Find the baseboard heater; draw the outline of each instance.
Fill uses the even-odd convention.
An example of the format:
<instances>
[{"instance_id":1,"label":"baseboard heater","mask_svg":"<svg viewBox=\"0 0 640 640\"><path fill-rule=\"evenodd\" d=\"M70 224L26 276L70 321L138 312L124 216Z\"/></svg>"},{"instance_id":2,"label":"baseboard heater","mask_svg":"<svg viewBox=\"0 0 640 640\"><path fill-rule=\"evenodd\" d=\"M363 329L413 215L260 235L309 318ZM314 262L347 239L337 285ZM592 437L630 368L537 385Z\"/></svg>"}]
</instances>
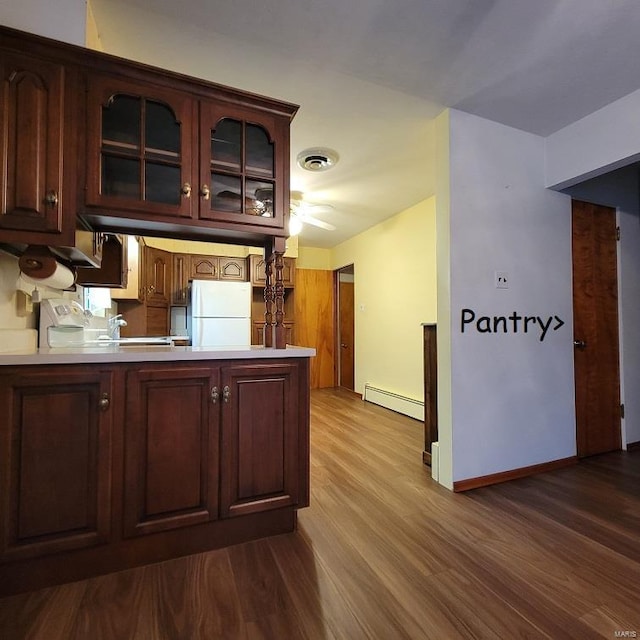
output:
<instances>
[{"instance_id":1,"label":"baseboard heater","mask_svg":"<svg viewBox=\"0 0 640 640\"><path fill-rule=\"evenodd\" d=\"M420 401L370 385L371 384L365 383L363 400L370 402L410 417L422 421L424 420L424 402Z\"/></svg>"}]
</instances>

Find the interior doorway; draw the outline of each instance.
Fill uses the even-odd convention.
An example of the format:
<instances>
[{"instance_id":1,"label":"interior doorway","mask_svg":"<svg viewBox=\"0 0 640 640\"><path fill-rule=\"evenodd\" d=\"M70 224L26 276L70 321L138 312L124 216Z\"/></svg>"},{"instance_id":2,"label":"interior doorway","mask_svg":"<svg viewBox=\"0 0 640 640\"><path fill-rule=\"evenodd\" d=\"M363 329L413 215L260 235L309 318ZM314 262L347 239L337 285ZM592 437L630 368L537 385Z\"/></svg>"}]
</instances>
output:
<instances>
[{"instance_id":1,"label":"interior doorway","mask_svg":"<svg viewBox=\"0 0 640 640\"><path fill-rule=\"evenodd\" d=\"M354 302L355 274L354 265L352 264L335 271L335 277L337 293L337 306L338 322L336 322L336 342L338 346L337 371L337 380L338 386L355 391L355 339Z\"/></svg>"},{"instance_id":2,"label":"interior doorway","mask_svg":"<svg viewBox=\"0 0 640 640\"><path fill-rule=\"evenodd\" d=\"M617 262L617 237L616 212L614 208L573 200L572 205L573 297L574 319L574 352L577 451L579 458L621 449L621 426Z\"/></svg>"}]
</instances>

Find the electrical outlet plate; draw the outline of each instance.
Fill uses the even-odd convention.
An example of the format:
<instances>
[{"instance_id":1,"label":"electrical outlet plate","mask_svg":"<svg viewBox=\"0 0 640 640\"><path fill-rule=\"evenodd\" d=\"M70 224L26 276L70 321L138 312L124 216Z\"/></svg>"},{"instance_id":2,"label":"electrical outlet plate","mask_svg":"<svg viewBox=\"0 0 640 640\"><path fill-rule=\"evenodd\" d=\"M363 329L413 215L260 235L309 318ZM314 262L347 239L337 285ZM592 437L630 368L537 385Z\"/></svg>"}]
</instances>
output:
<instances>
[{"instance_id":1,"label":"electrical outlet plate","mask_svg":"<svg viewBox=\"0 0 640 640\"><path fill-rule=\"evenodd\" d=\"M494 274L495 287L499 289L509 289L509 279L508 272L504 271L495 271Z\"/></svg>"}]
</instances>

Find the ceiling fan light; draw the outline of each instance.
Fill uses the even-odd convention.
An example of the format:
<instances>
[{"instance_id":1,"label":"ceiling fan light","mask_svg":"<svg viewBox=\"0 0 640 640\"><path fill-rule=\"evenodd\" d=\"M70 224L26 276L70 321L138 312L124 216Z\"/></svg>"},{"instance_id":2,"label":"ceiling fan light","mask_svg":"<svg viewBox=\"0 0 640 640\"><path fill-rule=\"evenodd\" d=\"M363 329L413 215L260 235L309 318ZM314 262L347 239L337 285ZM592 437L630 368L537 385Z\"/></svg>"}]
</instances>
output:
<instances>
[{"instance_id":1,"label":"ceiling fan light","mask_svg":"<svg viewBox=\"0 0 640 640\"><path fill-rule=\"evenodd\" d=\"M303 223L295 214L291 214L289 220L289 235L294 236L298 235L302 231Z\"/></svg>"},{"instance_id":2,"label":"ceiling fan light","mask_svg":"<svg viewBox=\"0 0 640 640\"><path fill-rule=\"evenodd\" d=\"M339 161L339 154L335 151L328 148L318 147L302 150L297 156L297 164L304 169L313 172L319 172L331 169Z\"/></svg>"}]
</instances>

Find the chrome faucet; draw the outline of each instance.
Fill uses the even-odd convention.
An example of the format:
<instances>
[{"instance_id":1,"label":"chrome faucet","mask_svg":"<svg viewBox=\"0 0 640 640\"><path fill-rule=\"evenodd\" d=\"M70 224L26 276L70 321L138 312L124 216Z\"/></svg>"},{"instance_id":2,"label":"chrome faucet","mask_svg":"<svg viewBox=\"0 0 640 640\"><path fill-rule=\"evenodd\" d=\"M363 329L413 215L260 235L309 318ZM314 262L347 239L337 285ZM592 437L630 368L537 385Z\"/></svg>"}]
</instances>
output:
<instances>
[{"instance_id":1,"label":"chrome faucet","mask_svg":"<svg viewBox=\"0 0 640 640\"><path fill-rule=\"evenodd\" d=\"M110 339L114 340L120 338L120 327L127 326L127 323L121 313L117 315L112 317L108 319L109 335Z\"/></svg>"}]
</instances>

